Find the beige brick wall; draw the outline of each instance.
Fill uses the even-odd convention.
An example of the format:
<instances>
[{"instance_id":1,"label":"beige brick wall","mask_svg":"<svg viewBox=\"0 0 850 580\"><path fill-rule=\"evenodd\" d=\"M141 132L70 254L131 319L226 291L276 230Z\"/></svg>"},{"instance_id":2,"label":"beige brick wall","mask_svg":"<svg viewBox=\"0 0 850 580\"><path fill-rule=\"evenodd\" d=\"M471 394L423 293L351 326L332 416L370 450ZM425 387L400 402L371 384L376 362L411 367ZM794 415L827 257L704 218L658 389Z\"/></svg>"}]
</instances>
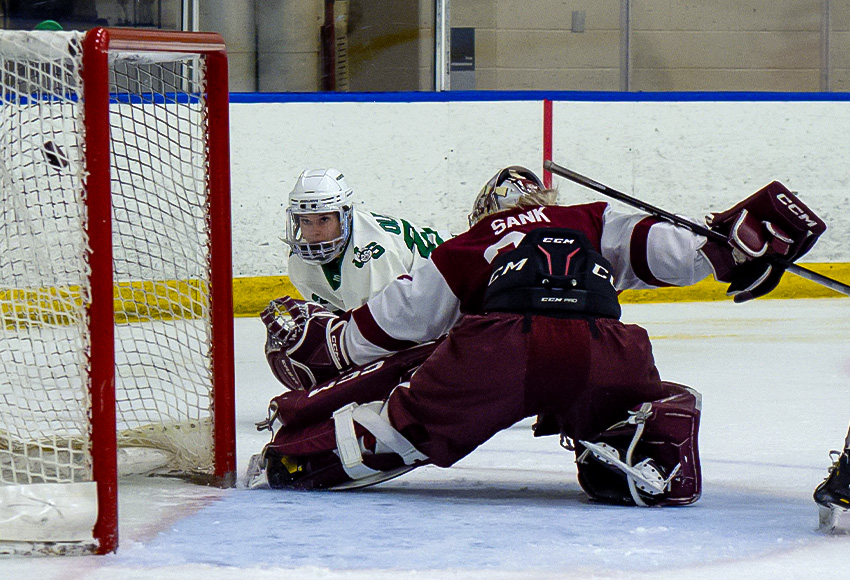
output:
<instances>
[{"instance_id":1,"label":"beige brick wall","mask_svg":"<svg viewBox=\"0 0 850 580\"><path fill-rule=\"evenodd\" d=\"M457 0L451 4L451 27L472 27L476 29L476 89L518 90L522 89L555 90L579 87L585 90L619 90L620 60L619 0L569 0L565 1L543 0ZM570 32L573 10L585 11L586 30L582 33Z\"/></svg>"},{"instance_id":2,"label":"beige brick wall","mask_svg":"<svg viewBox=\"0 0 850 580\"><path fill-rule=\"evenodd\" d=\"M830 39L830 91L850 91L850 0L833 1L831 2L830 19L831 28Z\"/></svg>"},{"instance_id":3,"label":"beige brick wall","mask_svg":"<svg viewBox=\"0 0 850 580\"><path fill-rule=\"evenodd\" d=\"M630 91L722 90L743 91L819 91L822 87L823 16L825 0L631 0L628 73ZM626 77L621 53L627 43L621 25L622 0L455 0L451 2L451 26L476 28L476 89L620 90ZM829 0L829 57L828 81L830 90L850 90L850 0ZM584 12L584 32L571 32L573 11Z\"/></svg>"}]
</instances>

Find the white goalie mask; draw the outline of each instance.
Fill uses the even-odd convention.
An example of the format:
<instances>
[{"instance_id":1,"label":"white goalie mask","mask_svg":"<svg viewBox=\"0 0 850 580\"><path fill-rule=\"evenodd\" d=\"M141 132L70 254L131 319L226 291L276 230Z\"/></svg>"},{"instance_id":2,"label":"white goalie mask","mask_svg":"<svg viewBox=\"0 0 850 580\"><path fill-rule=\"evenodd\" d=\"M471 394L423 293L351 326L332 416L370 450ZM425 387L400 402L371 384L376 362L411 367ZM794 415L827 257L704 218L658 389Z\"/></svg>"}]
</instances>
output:
<instances>
[{"instance_id":1,"label":"white goalie mask","mask_svg":"<svg viewBox=\"0 0 850 580\"><path fill-rule=\"evenodd\" d=\"M515 207L522 196L529 193L546 190L544 184L532 171L520 166L510 166L501 170L486 183L478 195L474 203L472 212L468 215L470 227L474 225L484 217L505 209Z\"/></svg>"},{"instance_id":2,"label":"white goalie mask","mask_svg":"<svg viewBox=\"0 0 850 580\"><path fill-rule=\"evenodd\" d=\"M322 264L329 263L343 252L351 234L353 215L352 201L354 191L348 186L342 173L335 169L306 170L300 175L293 189L289 194L289 203L286 213L287 217L285 241L295 253L307 262ZM333 213L338 216L340 227L339 235L331 239L319 241L308 241L303 234L300 216Z\"/></svg>"}]
</instances>

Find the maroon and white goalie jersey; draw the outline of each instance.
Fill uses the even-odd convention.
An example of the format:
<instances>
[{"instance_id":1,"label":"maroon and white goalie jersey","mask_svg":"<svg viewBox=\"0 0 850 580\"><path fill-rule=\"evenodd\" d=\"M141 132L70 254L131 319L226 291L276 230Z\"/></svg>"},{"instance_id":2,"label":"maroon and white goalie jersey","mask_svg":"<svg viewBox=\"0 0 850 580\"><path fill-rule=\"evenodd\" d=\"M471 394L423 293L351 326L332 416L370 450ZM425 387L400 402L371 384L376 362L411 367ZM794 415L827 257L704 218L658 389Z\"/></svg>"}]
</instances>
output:
<instances>
[{"instance_id":1,"label":"maroon and white goalie jersey","mask_svg":"<svg viewBox=\"0 0 850 580\"><path fill-rule=\"evenodd\" d=\"M565 228L582 231L591 243L612 265L615 287L619 290L691 285L713 273L710 263L700 251L707 239L651 216L617 211L605 202L571 206L544 206L515 208L486 217L466 232L445 242L433 251L429 261L396 280L362 306L353 311L345 336L349 355L356 364L364 364L389 353L440 337L448 332L462 314L481 314L484 295L491 272L491 262L501 252L513 250L529 231L540 227Z\"/></svg>"}]
</instances>

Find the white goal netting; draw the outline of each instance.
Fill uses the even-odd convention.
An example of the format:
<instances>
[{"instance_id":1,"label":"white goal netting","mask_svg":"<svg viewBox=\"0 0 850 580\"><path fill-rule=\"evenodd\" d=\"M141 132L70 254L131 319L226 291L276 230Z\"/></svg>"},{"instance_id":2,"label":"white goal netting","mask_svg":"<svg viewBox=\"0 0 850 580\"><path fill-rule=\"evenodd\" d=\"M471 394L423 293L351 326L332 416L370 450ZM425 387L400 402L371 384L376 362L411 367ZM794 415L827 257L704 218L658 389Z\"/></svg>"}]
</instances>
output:
<instances>
[{"instance_id":1,"label":"white goal netting","mask_svg":"<svg viewBox=\"0 0 850 580\"><path fill-rule=\"evenodd\" d=\"M87 239L86 142L83 107L82 33L3 32L0 36L0 288L0 485L91 481L90 421L92 404L89 394L90 346L103 338L90 325L91 290L89 252L112 244L115 321L115 380L118 441L130 472L134 465L177 472L207 474L213 469L211 429L212 395L209 239L203 56L178 54L110 53L110 88L112 239ZM152 449L155 456L136 461L132 449Z\"/></svg>"}]
</instances>

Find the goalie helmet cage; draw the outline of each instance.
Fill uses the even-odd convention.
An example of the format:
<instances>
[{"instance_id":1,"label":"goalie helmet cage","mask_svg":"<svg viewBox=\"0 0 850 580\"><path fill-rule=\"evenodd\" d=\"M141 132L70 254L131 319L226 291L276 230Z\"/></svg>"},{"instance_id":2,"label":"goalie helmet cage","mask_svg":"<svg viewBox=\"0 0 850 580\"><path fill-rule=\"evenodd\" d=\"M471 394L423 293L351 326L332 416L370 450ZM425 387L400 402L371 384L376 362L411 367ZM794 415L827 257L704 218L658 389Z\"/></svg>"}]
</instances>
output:
<instances>
[{"instance_id":1,"label":"goalie helmet cage","mask_svg":"<svg viewBox=\"0 0 850 580\"><path fill-rule=\"evenodd\" d=\"M0 543L0 553L109 553L118 547L117 481L121 454L122 473L157 471L209 484L232 486L235 482L235 441L227 55L219 34L98 28L88 32L0 31L0 291Z\"/></svg>"}]
</instances>

